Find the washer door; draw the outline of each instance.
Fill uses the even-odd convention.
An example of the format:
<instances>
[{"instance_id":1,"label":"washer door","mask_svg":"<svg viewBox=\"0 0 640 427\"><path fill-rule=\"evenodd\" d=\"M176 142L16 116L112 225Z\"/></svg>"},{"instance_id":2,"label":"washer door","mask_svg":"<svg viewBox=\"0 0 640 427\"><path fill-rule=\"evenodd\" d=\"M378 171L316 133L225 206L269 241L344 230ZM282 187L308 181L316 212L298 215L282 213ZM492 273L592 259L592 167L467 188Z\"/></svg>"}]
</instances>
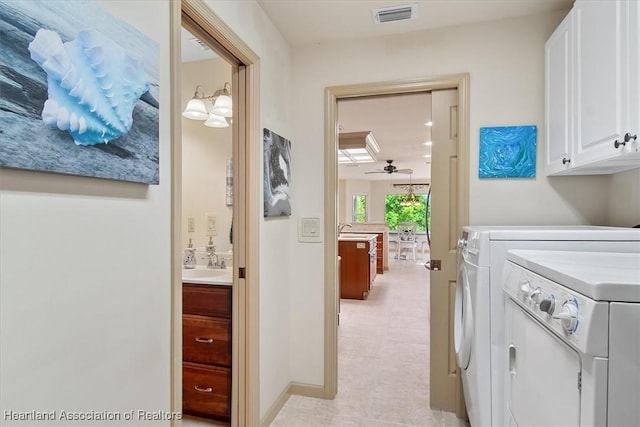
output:
<instances>
[{"instance_id":1,"label":"washer door","mask_svg":"<svg viewBox=\"0 0 640 427\"><path fill-rule=\"evenodd\" d=\"M454 311L454 347L458 364L461 368L466 370L469 365L472 348L473 334L473 311L469 281L469 277L467 269L467 264L464 251L462 251L462 256L459 262L459 267L456 287L456 291Z\"/></svg>"}]
</instances>

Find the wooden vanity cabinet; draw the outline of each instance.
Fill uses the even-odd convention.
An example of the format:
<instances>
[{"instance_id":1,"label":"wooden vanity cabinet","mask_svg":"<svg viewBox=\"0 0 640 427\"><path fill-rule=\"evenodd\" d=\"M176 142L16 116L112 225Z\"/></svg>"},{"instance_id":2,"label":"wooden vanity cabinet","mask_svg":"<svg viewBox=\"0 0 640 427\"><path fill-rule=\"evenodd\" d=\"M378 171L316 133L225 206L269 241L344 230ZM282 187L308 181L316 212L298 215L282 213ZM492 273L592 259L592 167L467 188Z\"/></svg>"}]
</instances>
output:
<instances>
[{"instance_id":1,"label":"wooden vanity cabinet","mask_svg":"<svg viewBox=\"0 0 640 427\"><path fill-rule=\"evenodd\" d=\"M231 286L183 283L183 315L182 319L183 331L183 413L224 421L230 421L231 395L231 324L232 291Z\"/></svg>"}]
</instances>

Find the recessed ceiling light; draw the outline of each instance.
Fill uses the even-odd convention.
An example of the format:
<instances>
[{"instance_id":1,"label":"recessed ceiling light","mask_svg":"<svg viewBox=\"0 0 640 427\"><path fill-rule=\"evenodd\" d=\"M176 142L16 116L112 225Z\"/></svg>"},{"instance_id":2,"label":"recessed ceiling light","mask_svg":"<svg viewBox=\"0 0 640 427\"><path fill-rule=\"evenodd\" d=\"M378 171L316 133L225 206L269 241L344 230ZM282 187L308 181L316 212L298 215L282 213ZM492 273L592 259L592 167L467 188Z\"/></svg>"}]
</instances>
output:
<instances>
[{"instance_id":1,"label":"recessed ceiling light","mask_svg":"<svg viewBox=\"0 0 640 427\"><path fill-rule=\"evenodd\" d=\"M426 154L422 157L426 158L430 158L432 156L430 154Z\"/></svg>"},{"instance_id":2,"label":"recessed ceiling light","mask_svg":"<svg viewBox=\"0 0 640 427\"><path fill-rule=\"evenodd\" d=\"M423 124L426 126L431 127L433 125L432 121L429 121Z\"/></svg>"},{"instance_id":3,"label":"recessed ceiling light","mask_svg":"<svg viewBox=\"0 0 640 427\"><path fill-rule=\"evenodd\" d=\"M432 141L427 141L425 142L424 143L425 146L430 146L432 145Z\"/></svg>"}]
</instances>

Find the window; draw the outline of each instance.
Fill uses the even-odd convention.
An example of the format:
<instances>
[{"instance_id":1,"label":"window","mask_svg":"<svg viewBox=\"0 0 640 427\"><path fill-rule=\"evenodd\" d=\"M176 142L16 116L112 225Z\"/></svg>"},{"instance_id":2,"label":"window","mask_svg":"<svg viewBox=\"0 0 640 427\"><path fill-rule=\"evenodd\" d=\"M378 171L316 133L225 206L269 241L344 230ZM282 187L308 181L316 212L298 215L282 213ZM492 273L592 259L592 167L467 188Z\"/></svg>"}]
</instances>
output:
<instances>
[{"instance_id":1,"label":"window","mask_svg":"<svg viewBox=\"0 0 640 427\"><path fill-rule=\"evenodd\" d=\"M352 199L352 223L363 223L367 221L367 194L353 194Z\"/></svg>"},{"instance_id":2,"label":"window","mask_svg":"<svg viewBox=\"0 0 640 427\"><path fill-rule=\"evenodd\" d=\"M400 202L406 198L406 194L387 194L385 197L385 221L390 230L396 230L399 222L417 222L417 231L426 231L427 216L426 197L425 195L416 195L416 197L420 202L420 204L416 206L401 206Z\"/></svg>"}]
</instances>

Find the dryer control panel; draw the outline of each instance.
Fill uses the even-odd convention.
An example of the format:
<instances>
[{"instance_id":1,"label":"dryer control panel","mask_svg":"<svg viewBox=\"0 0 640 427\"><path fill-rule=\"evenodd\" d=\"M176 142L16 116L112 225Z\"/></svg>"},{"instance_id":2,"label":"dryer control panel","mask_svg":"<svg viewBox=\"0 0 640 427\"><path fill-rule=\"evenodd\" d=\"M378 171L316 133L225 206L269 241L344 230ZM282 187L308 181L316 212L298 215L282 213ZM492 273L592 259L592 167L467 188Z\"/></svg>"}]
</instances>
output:
<instances>
[{"instance_id":1,"label":"dryer control panel","mask_svg":"<svg viewBox=\"0 0 640 427\"><path fill-rule=\"evenodd\" d=\"M605 302L597 302L533 272L510 261L506 261L503 276L503 287L507 297L514 301L539 322L552 331L558 336L583 353L595 356L608 357L608 318L609 304Z\"/></svg>"}]
</instances>

